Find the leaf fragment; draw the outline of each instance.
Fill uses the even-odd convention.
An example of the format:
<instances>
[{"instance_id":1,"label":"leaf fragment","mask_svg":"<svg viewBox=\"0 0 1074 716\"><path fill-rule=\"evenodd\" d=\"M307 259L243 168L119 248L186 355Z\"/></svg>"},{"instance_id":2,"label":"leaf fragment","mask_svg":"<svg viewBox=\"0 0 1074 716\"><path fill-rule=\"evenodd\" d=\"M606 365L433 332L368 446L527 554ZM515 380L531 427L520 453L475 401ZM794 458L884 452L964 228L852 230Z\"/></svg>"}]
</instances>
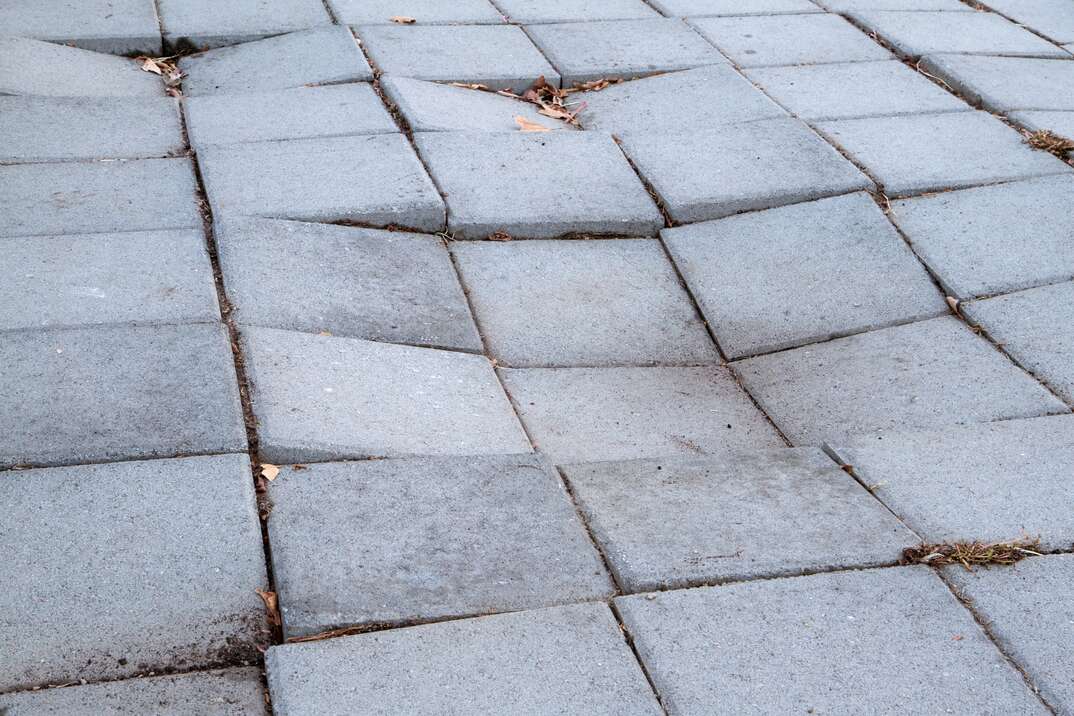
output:
<instances>
[{"instance_id":1,"label":"leaf fragment","mask_svg":"<svg viewBox=\"0 0 1074 716\"><path fill-rule=\"evenodd\" d=\"M276 592L257 588L255 591L264 603L269 623L275 627L280 626L282 623L278 607L278 598Z\"/></svg>"},{"instance_id":2,"label":"leaf fragment","mask_svg":"<svg viewBox=\"0 0 1074 716\"><path fill-rule=\"evenodd\" d=\"M552 130L550 128L530 120L520 115L515 115L514 120L522 132L547 132Z\"/></svg>"},{"instance_id":3,"label":"leaf fragment","mask_svg":"<svg viewBox=\"0 0 1074 716\"><path fill-rule=\"evenodd\" d=\"M261 463L260 466L261 476L270 481L274 480L278 475L280 471L279 467L275 465L266 463Z\"/></svg>"},{"instance_id":4,"label":"leaf fragment","mask_svg":"<svg viewBox=\"0 0 1074 716\"><path fill-rule=\"evenodd\" d=\"M416 23L416 18L410 16L396 15L389 18L391 22L399 24L412 24Z\"/></svg>"}]
</instances>

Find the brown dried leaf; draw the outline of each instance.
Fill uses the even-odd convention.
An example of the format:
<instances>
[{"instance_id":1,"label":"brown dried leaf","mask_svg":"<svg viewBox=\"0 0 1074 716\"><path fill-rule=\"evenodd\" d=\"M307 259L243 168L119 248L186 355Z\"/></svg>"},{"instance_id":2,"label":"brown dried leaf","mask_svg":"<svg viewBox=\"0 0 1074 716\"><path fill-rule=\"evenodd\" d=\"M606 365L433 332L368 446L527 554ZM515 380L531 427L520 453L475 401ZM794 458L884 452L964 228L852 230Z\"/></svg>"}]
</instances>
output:
<instances>
[{"instance_id":1,"label":"brown dried leaf","mask_svg":"<svg viewBox=\"0 0 1074 716\"><path fill-rule=\"evenodd\" d=\"M489 87L486 85L478 83L473 83L451 82L450 85L457 87L474 90L489 91Z\"/></svg>"},{"instance_id":2,"label":"brown dried leaf","mask_svg":"<svg viewBox=\"0 0 1074 716\"><path fill-rule=\"evenodd\" d=\"M277 466L272 464L262 463L260 467L261 476L270 481L274 480L278 475L281 469Z\"/></svg>"},{"instance_id":3,"label":"brown dried leaf","mask_svg":"<svg viewBox=\"0 0 1074 716\"><path fill-rule=\"evenodd\" d=\"M138 58L143 60L141 67L142 70L159 75L163 75L163 68L152 58L144 57L142 58Z\"/></svg>"},{"instance_id":4,"label":"brown dried leaf","mask_svg":"<svg viewBox=\"0 0 1074 716\"><path fill-rule=\"evenodd\" d=\"M280 626L282 623L278 607L278 598L276 592L264 590L257 588L255 591L264 603L269 623L273 626Z\"/></svg>"},{"instance_id":5,"label":"brown dried leaf","mask_svg":"<svg viewBox=\"0 0 1074 716\"><path fill-rule=\"evenodd\" d=\"M958 314L960 310L960 300L956 298L951 296L947 296L946 301L949 306L954 313Z\"/></svg>"},{"instance_id":6,"label":"brown dried leaf","mask_svg":"<svg viewBox=\"0 0 1074 716\"><path fill-rule=\"evenodd\" d=\"M501 230L494 233L488 236L488 240L495 241L511 241L512 239L511 235L506 232Z\"/></svg>"},{"instance_id":7,"label":"brown dried leaf","mask_svg":"<svg viewBox=\"0 0 1074 716\"><path fill-rule=\"evenodd\" d=\"M959 564L968 570L980 565L998 565L1009 566L1027 557L1040 555L1040 538L1024 538L1017 540L990 543L974 542L923 544L904 549L900 563L905 564L926 564L932 566Z\"/></svg>"},{"instance_id":8,"label":"brown dried leaf","mask_svg":"<svg viewBox=\"0 0 1074 716\"><path fill-rule=\"evenodd\" d=\"M391 22L399 24L412 24L416 23L416 18L408 16L396 15L389 18Z\"/></svg>"},{"instance_id":9,"label":"brown dried leaf","mask_svg":"<svg viewBox=\"0 0 1074 716\"><path fill-rule=\"evenodd\" d=\"M551 131L551 128L545 126L527 119L522 116L518 115L513 118L520 130L524 132L544 132Z\"/></svg>"},{"instance_id":10,"label":"brown dried leaf","mask_svg":"<svg viewBox=\"0 0 1074 716\"><path fill-rule=\"evenodd\" d=\"M1026 141L1033 148L1051 153L1061 158L1068 152L1074 151L1074 140L1072 140L1049 130L1039 130L1027 136Z\"/></svg>"}]
</instances>

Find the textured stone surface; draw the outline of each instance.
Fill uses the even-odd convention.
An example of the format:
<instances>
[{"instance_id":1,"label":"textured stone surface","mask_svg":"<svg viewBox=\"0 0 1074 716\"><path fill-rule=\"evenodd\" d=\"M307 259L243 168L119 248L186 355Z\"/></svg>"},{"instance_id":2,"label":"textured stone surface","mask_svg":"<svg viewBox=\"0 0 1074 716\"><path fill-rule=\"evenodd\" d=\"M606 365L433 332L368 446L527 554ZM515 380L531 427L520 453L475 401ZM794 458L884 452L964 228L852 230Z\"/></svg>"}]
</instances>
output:
<instances>
[{"instance_id":1,"label":"textured stone surface","mask_svg":"<svg viewBox=\"0 0 1074 716\"><path fill-rule=\"evenodd\" d=\"M904 57L919 57L927 54L938 53L1070 58L1069 53L996 14L984 12L957 14L946 12L908 12L867 10L853 12L851 17L891 45L895 52Z\"/></svg>"},{"instance_id":2,"label":"textured stone surface","mask_svg":"<svg viewBox=\"0 0 1074 716\"><path fill-rule=\"evenodd\" d=\"M233 45L272 36L329 24L330 19L321 0L229 0L222 2L215 0L157 0L165 39L170 47L186 48L191 46L202 49Z\"/></svg>"},{"instance_id":3,"label":"textured stone surface","mask_svg":"<svg viewBox=\"0 0 1074 716\"><path fill-rule=\"evenodd\" d=\"M0 6L0 27L6 35L15 35L63 44L70 44L87 50L122 55L144 54L158 56L163 48L153 0L35 0L31 2L7 2Z\"/></svg>"},{"instance_id":4,"label":"textured stone surface","mask_svg":"<svg viewBox=\"0 0 1074 716\"><path fill-rule=\"evenodd\" d=\"M1058 43L1074 42L1074 6L1064 0L988 0L987 5L991 9L1032 30Z\"/></svg>"},{"instance_id":5,"label":"textured stone surface","mask_svg":"<svg viewBox=\"0 0 1074 716\"><path fill-rule=\"evenodd\" d=\"M650 0L652 5L658 10L668 16L691 16L754 15L814 13L822 10L810 0L751 0L745 3L740 0Z\"/></svg>"},{"instance_id":6,"label":"textured stone surface","mask_svg":"<svg viewBox=\"0 0 1074 716\"><path fill-rule=\"evenodd\" d=\"M212 666L223 661L256 660L256 645L267 640L264 606L255 591L267 584L253 485L245 454L8 472L0 482L0 500L18 520L6 520L0 528L0 577L6 588L0 592L0 609L8 616L0 625L0 689L121 677L144 672Z\"/></svg>"},{"instance_id":7,"label":"textured stone surface","mask_svg":"<svg viewBox=\"0 0 1074 716\"><path fill-rule=\"evenodd\" d=\"M974 11L972 7L958 0L813 0L820 6L834 13L848 13L856 11L963 11L967 12Z\"/></svg>"},{"instance_id":8,"label":"textured stone surface","mask_svg":"<svg viewBox=\"0 0 1074 716\"><path fill-rule=\"evenodd\" d=\"M571 22L583 22L609 20L648 19L660 16L643 0L554 0L497 0L497 4L511 21L521 24Z\"/></svg>"},{"instance_id":9,"label":"textured stone surface","mask_svg":"<svg viewBox=\"0 0 1074 716\"><path fill-rule=\"evenodd\" d=\"M344 24L392 24L392 17L413 17L418 24L496 24L504 22L504 18L489 0L453 0L449 4L439 0L327 0L337 19Z\"/></svg>"},{"instance_id":10,"label":"textured stone surface","mask_svg":"<svg viewBox=\"0 0 1074 716\"><path fill-rule=\"evenodd\" d=\"M1020 112L1012 112L1007 116L1010 120L1033 132L1042 130L1046 130L1069 139L1074 137L1074 111L1024 111ZM1067 152L1067 157L1071 156L1072 150Z\"/></svg>"},{"instance_id":11,"label":"textured stone surface","mask_svg":"<svg viewBox=\"0 0 1074 716\"><path fill-rule=\"evenodd\" d=\"M1029 58L945 55L930 55L921 61L925 70L940 77L969 102L980 104L986 109L1001 113L1021 109L1074 111L1074 61Z\"/></svg>"},{"instance_id":12,"label":"textured stone surface","mask_svg":"<svg viewBox=\"0 0 1074 716\"><path fill-rule=\"evenodd\" d=\"M158 76L141 70L139 64L132 60L21 37L0 36L0 95L89 96L134 97L163 96L165 87Z\"/></svg>"}]
</instances>

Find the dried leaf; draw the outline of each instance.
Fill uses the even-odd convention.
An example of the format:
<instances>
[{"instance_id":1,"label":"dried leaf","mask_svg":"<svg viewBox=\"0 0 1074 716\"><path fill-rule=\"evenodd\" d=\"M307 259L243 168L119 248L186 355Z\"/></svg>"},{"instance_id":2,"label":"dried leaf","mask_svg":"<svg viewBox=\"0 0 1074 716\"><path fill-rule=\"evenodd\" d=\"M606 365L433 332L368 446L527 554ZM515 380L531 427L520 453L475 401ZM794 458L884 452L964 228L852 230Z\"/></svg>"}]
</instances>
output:
<instances>
[{"instance_id":1,"label":"dried leaf","mask_svg":"<svg viewBox=\"0 0 1074 716\"><path fill-rule=\"evenodd\" d=\"M520 130L524 132L544 132L551 131L551 128L545 126L527 119L519 115L518 115L513 118Z\"/></svg>"},{"instance_id":2,"label":"dried leaf","mask_svg":"<svg viewBox=\"0 0 1074 716\"><path fill-rule=\"evenodd\" d=\"M984 543L980 542L942 543L933 544L923 543L915 547L905 548L900 564L926 564L932 566L959 564L968 570L977 565L1001 565L1008 566L1027 557L1040 555L1040 538L1024 538L1005 542Z\"/></svg>"},{"instance_id":3,"label":"dried leaf","mask_svg":"<svg viewBox=\"0 0 1074 716\"><path fill-rule=\"evenodd\" d=\"M504 231L498 231L488 236L488 240L495 241L511 241L512 239L511 235Z\"/></svg>"},{"instance_id":4,"label":"dried leaf","mask_svg":"<svg viewBox=\"0 0 1074 716\"><path fill-rule=\"evenodd\" d=\"M277 466L272 464L262 463L260 466L261 475L266 479L270 481L274 480L278 475L281 469Z\"/></svg>"},{"instance_id":5,"label":"dried leaf","mask_svg":"<svg viewBox=\"0 0 1074 716\"><path fill-rule=\"evenodd\" d=\"M1069 139L1050 130L1039 130L1029 135L1025 141L1032 147L1039 150L1046 151L1062 158L1069 152L1074 151L1074 140Z\"/></svg>"},{"instance_id":6,"label":"dried leaf","mask_svg":"<svg viewBox=\"0 0 1074 716\"><path fill-rule=\"evenodd\" d=\"M416 18L408 16L396 15L389 18L391 22L399 24L413 24L416 22Z\"/></svg>"},{"instance_id":7,"label":"dried leaf","mask_svg":"<svg viewBox=\"0 0 1074 716\"><path fill-rule=\"evenodd\" d=\"M488 91L489 87L485 84L473 83L451 82L450 85L457 87L474 90Z\"/></svg>"},{"instance_id":8,"label":"dried leaf","mask_svg":"<svg viewBox=\"0 0 1074 716\"><path fill-rule=\"evenodd\" d=\"M956 298L951 296L947 296L946 301L949 306L954 313L958 314L960 310L960 300Z\"/></svg>"},{"instance_id":9,"label":"dried leaf","mask_svg":"<svg viewBox=\"0 0 1074 716\"><path fill-rule=\"evenodd\" d=\"M278 626L282 623L278 608L278 598L276 592L264 590L257 588L255 591L264 603L269 623L274 626Z\"/></svg>"},{"instance_id":10,"label":"dried leaf","mask_svg":"<svg viewBox=\"0 0 1074 716\"><path fill-rule=\"evenodd\" d=\"M142 70L159 75L163 75L163 68L152 58L144 57L141 67Z\"/></svg>"}]
</instances>

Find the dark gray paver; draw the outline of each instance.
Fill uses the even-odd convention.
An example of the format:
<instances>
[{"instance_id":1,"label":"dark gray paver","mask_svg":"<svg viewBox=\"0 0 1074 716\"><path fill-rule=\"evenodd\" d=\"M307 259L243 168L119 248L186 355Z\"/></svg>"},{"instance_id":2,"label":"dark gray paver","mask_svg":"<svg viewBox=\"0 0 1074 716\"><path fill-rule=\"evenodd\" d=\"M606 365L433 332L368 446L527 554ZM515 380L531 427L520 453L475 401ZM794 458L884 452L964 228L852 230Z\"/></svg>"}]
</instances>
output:
<instances>
[{"instance_id":1,"label":"dark gray paver","mask_svg":"<svg viewBox=\"0 0 1074 716\"><path fill-rule=\"evenodd\" d=\"M448 253L439 237L362 228L259 219L238 219L216 224L216 235L221 267L234 318L240 323L311 332L481 352L482 344Z\"/></svg>"},{"instance_id":2,"label":"dark gray paver","mask_svg":"<svg viewBox=\"0 0 1074 716\"><path fill-rule=\"evenodd\" d=\"M261 452L265 459L277 463L338 458L393 457L413 455L467 455L529 452L531 448L488 360L484 356L247 326L242 329L254 411L258 420Z\"/></svg>"},{"instance_id":3,"label":"dark gray paver","mask_svg":"<svg viewBox=\"0 0 1074 716\"><path fill-rule=\"evenodd\" d=\"M858 193L665 230L661 235L725 354L731 358L788 348L851 333L945 314L948 306L908 247L869 196Z\"/></svg>"},{"instance_id":4,"label":"dark gray paver","mask_svg":"<svg viewBox=\"0 0 1074 716\"><path fill-rule=\"evenodd\" d=\"M460 238L483 238L502 230L514 237L548 238L572 233L652 236L665 224L660 212L610 135L602 133L570 132L468 133L426 133L415 136L415 144L448 205L448 230Z\"/></svg>"},{"instance_id":5,"label":"dark gray paver","mask_svg":"<svg viewBox=\"0 0 1074 716\"><path fill-rule=\"evenodd\" d=\"M215 0L157 0L165 41L172 47L186 48L191 46L202 49L226 46L329 24L330 20L322 0L229 0L222 2ZM279 64L265 65L277 71Z\"/></svg>"},{"instance_id":6,"label":"dark gray paver","mask_svg":"<svg viewBox=\"0 0 1074 716\"><path fill-rule=\"evenodd\" d=\"M443 202L407 140L399 133L252 143L204 148L199 154L206 189L216 217L243 215L311 221L355 221L374 226L396 225L434 231L442 229L444 224Z\"/></svg>"},{"instance_id":7,"label":"dark gray paver","mask_svg":"<svg viewBox=\"0 0 1074 716\"><path fill-rule=\"evenodd\" d=\"M266 657L273 707L277 716L293 716L347 712L358 702L366 713L376 714L573 713L612 716L643 714L651 716L662 713L610 610L603 604L583 604L446 622L304 644L271 647Z\"/></svg>"},{"instance_id":8,"label":"dark gray paver","mask_svg":"<svg viewBox=\"0 0 1074 716\"><path fill-rule=\"evenodd\" d=\"M781 447L785 444L724 367L647 367L522 369L501 370L501 376L536 447L560 463L682 455L692 456L717 453L731 449Z\"/></svg>"},{"instance_id":9,"label":"dark gray paver","mask_svg":"<svg viewBox=\"0 0 1074 716\"><path fill-rule=\"evenodd\" d=\"M958 0L814 0L817 4L831 12L840 13L847 13L855 11L962 11L969 12L974 10L971 6Z\"/></svg>"},{"instance_id":10,"label":"dark gray paver","mask_svg":"<svg viewBox=\"0 0 1074 716\"><path fill-rule=\"evenodd\" d=\"M809 571L895 563L902 549L915 543L917 538L818 448L803 448L763 451L738 451L707 458L671 458L572 465L562 468L581 509L619 583L628 592L679 587L730 580L791 575Z\"/></svg>"},{"instance_id":11,"label":"dark gray paver","mask_svg":"<svg viewBox=\"0 0 1074 716\"><path fill-rule=\"evenodd\" d=\"M918 323L903 325L737 362L734 366L745 387L795 445L837 443L863 434L894 430L935 429L957 423L982 422L1069 412L1068 408L955 317L942 317Z\"/></svg>"},{"instance_id":12,"label":"dark gray paver","mask_svg":"<svg viewBox=\"0 0 1074 716\"><path fill-rule=\"evenodd\" d=\"M929 432L887 433L867 438L847 438L830 448L876 496L927 542L1006 541L1027 534L1040 537L1046 549L1062 549L1074 544L1074 528L1068 508L1074 498L1074 486L1068 478L1074 468L1074 415L1053 416L951 427Z\"/></svg>"},{"instance_id":13,"label":"dark gray paver","mask_svg":"<svg viewBox=\"0 0 1074 716\"><path fill-rule=\"evenodd\" d=\"M541 607L605 598L612 594L613 586L558 476L535 455L485 457L423 458L317 464L299 472L287 467L271 485L272 510L269 525L274 573L287 637L307 635L352 625L385 625Z\"/></svg>"},{"instance_id":14,"label":"dark gray paver","mask_svg":"<svg viewBox=\"0 0 1074 716\"><path fill-rule=\"evenodd\" d=\"M1066 138L1074 138L1074 111L1021 111L1019 112L1011 112L1008 116L1009 120L1032 131L1046 130ZM1072 150L1066 153L1067 157L1072 157Z\"/></svg>"},{"instance_id":15,"label":"dark gray paver","mask_svg":"<svg viewBox=\"0 0 1074 716\"><path fill-rule=\"evenodd\" d=\"M675 134L642 133L622 135L622 146L641 174L652 186L675 222L686 223L724 217L743 211L767 208L871 188L869 179L799 120L787 118L744 123Z\"/></svg>"},{"instance_id":16,"label":"dark gray paver","mask_svg":"<svg viewBox=\"0 0 1074 716\"><path fill-rule=\"evenodd\" d=\"M657 239L610 239L585 241L464 242L453 245L454 256L491 355L500 363L513 366L691 364L719 361L719 357L701 319Z\"/></svg>"},{"instance_id":17,"label":"dark gray paver","mask_svg":"<svg viewBox=\"0 0 1074 716\"><path fill-rule=\"evenodd\" d=\"M993 10L1004 15L1012 20L1037 32L1059 43L1074 42L1074 5L1064 0L987 0L987 6Z\"/></svg>"},{"instance_id":18,"label":"dark gray paver","mask_svg":"<svg viewBox=\"0 0 1074 716\"><path fill-rule=\"evenodd\" d=\"M227 455L7 472L0 481L0 499L7 513L19 516L0 525L0 550L6 556L0 564L0 609L6 616L0 623L0 689L122 677L153 671L194 668L257 660L257 646L268 641L264 606L255 590L266 587L267 579L249 464L246 455ZM79 406L92 416L95 406ZM38 391L24 406L44 395Z\"/></svg>"},{"instance_id":19,"label":"dark gray paver","mask_svg":"<svg viewBox=\"0 0 1074 716\"><path fill-rule=\"evenodd\" d=\"M392 17L411 17L419 24L496 24L504 22L504 18L489 0L456 0L446 3L441 0L327 0L339 22L346 24L392 24Z\"/></svg>"},{"instance_id":20,"label":"dark gray paver","mask_svg":"<svg viewBox=\"0 0 1074 716\"><path fill-rule=\"evenodd\" d=\"M650 0L651 4L658 10L668 16L703 16L792 14L821 12L820 8L809 0L750 0L744 3L740 0Z\"/></svg>"},{"instance_id":21,"label":"dark gray paver","mask_svg":"<svg viewBox=\"0 0 1074 716\"><path fill-rule=\"evenodd\" d=\"M497 0L498 5L512 22L524 24L574 22L656 18L660 15L642 0Z\"/></svg>"},{"instance_id":22,"label":"dark gray paver","mask_svg":"<svg viewBox=\"0 0 1074 716\"><path fill-rule=\"evenodd\" d=\"M1074 111L1074 61L1035 58L942 55L930 55L922 60L921 64L926 71L940 77L968 101L982 105L986 109L1001 113L1019 109L1034 109Z\"/></svg>"},{"instance_id":23,"label":"dark gray paver","mask_svg":"<svg viewBox=\"0 0 1074 716\"><path fill-rule=\"evenodd\" d=\"M7 2L0 6L0 27L6 35L15 35L63 44L70 44L87 50L120 55L160 55L162 50L161 37L153 0L34 0L30 2Z\"/></svg>"},{"instance_id":24,"label":"dark gray paver","mask_svg":"<svg viewBox=\"0 0 1074 716\"><path fill-rule=\"evenodd\" d=\"M1047 712L944 584L926 566L827 574L620 598L615 601L641 658L668 711L675 714L746 713L918 713L1043 714Z\"/></svg>"},{"instance_id":25,"label":"dark gray paver","mask_svg":"<svg viewBox=\"0 0 1074 716\"><path fill-rule=\"evenodd\" d=\"M141 70L139 63L133 60L21 37L0 36L0 95L91 96L129 97L163 96L165 87L158 76Z\"/></svg>"}]
</instances>

